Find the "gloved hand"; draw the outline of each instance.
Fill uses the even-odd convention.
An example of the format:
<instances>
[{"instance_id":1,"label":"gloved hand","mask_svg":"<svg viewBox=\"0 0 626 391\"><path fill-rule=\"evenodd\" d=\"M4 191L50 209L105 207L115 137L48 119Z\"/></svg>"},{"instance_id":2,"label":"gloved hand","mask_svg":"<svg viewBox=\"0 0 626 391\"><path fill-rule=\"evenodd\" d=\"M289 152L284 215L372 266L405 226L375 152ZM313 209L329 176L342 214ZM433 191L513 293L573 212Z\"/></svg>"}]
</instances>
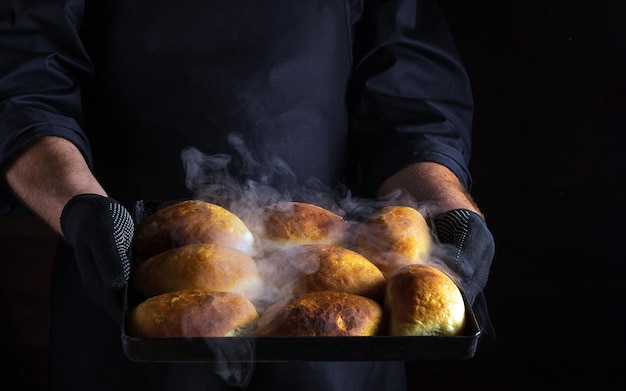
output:
<instances>
[{"instance_id":1,"label":"gloved hand","mask_svg":"<svg viewBox=\"0 0 626 391\"><path fill-rule=\"evenodd\" d=\"M476 213L466 209L455 209L438 215L433 218L433 224L435 233L440 242L452 246L452 253L450 257L446 257L447 266L460 278L463 290L470 304L473 304L476 298L482 291L486 284L495 250L495 244L494 239L484 220Z\"/></svg>"},{"instance_id":2,"label":"gloved hand","mask_svg":"<svg viewBox=\"0 0 626 391\"><path fill-rule=\"evenodd\" d=\"M134 226L132 218L127 210L123 206L113 199L93 194L82 194L71 199L63 209L61 217L61 227L64 237L73 247L84 287L93 299L104 306L118 324L121 324L123 313L122 291L129 279L130 271L129 251L134 233Z\"/></svg>"}]
</instances>

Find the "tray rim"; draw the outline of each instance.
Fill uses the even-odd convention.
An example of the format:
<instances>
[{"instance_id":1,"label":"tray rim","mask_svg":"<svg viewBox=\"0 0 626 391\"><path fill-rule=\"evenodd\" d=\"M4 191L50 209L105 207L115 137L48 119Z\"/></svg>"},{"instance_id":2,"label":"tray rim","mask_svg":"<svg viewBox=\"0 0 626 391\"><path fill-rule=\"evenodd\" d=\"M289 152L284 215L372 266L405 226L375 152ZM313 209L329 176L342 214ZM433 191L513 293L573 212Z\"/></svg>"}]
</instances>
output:
<instances>
[{"instance_id":1,"label":"tray rim","mask_svg":"<svg viewBox=\"0 0 626 391\"><path fill-rule=\"evenodd\" d=\"M385 335L354 337L251 337L137 338L126 334L125 322L129 312L129 292L131 288L127 285L124 290L123 299L124 316L121 323L121 335L123 350L128 360L139 362L218 362L226 359L230 362L282 362L305 361L441 361L464 360L472 358L475 354L481 334L481 328L473 311L464 295L466 314L466 329L462 335L452 336L391 336ZM154 209L159 205L169 204L177 201L152 201L140 200L135 205L133 216L136 223L146 216L144 205L151 205ZM245 346L243 351L234 351L240 355L223 356L225 349L237 349L239 344Z\"/></svg>"}]
</instances>

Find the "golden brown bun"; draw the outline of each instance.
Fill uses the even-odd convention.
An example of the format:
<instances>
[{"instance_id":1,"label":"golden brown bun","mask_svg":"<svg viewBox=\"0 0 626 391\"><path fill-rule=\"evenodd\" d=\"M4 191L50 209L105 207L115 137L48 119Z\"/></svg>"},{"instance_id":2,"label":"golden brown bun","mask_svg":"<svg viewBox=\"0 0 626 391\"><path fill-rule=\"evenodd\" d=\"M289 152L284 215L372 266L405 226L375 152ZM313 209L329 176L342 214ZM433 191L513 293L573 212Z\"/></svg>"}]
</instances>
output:
<instances>
[{"instance_id":1,"label":"golden brown bun","mask_svg":"<svg viewBox=\"0 0 626 391\"><path fill-rule=\"evenodd\" d=\"M338 215L317 205L299 202L280 202L264 207L262 213L263 236L271 247L283 247L307 244L340 244L344 242L349 228L348 222Z\"/></svg>"},{"instance_id":2,"label":"golden brown bun","mask_svg":"<svg viewBox=\"0 0 626 391\"><path fill-rule=\"evenodd\" d=\"M290 300L281 301L268 308L262 315L257 324L257 336L264 336L304 337L325 336L371 336L377 334L382 321L383 311L381 306L376 302L367 298L347 293L326 291L320 292L310 292Z\"/></svg>"},{"instance_id":3,"label":"golden brown bun","mask_svg":"<svg viewBox=\"0 0 626 391\"><path fill-rule=\"evenodd\" d=\"M421 264L414 264L398 269L389 276L385 300L385 307L388 312L389 328L389 334L393 336L411 336L458 335L463 332L465 324L465 304L461 293L457 286L449 276L435 267Z\"/></svg>"},{"instance_id":4,"label":"golden brown bun","mask_svg":"<svg viewBox=\"0 0 626 391\"><path fill-rule=\"evenodd\" d=\"M430 229L422 214L414 208L406 206L388 206L380 209L357 226L354 237L356 249L381 269L386 274L402 266L409 264L423 263L430 255L432 240Z\"/></svg>"},{"instance_id":5,"label":"golden brown bun","mask_svg":"<svg viewBox=\"0 0 626 391\"><path fill-rule=\"evenodd\" d=\"M258 314L252 303L239 294L226 292L213 292L201 290L182 290L152 297L142 302L131 311L127 323L127 331L129 335L140 338L202 337L226 337L243 335L258 319Z\"/></svg>"},{"instance_id":6,"label":"golden brown bun","mask_svg":"<svg viewBox=\"0 0 626 391\"><path fill-rule=\"evenodd\" d=\"M176 203L163 208L148 216L136 226L134 240L134 252L139 255L153 255L174 248L190 244L204 243L221 245L234 248L248 254L252 253L253 235L243 221L233 213L218 205L197 200L189 200Z\"/></svg>"},{"instance_id":7,"label":"golden brown bun","mask_svg":"<svg viewBox=\"0 0 626 391\"><path fill-rule=\"evenodd\" d=\"M292 283L294 294L300 294L315 291L332 291L350 293L382 301L385 290L385 278L380 270L372 263L360 254L351 250L335 245L302 245L281 250L275 253L268 259L280 273L275 284L280 286Z\"/></svg>"},{"instance_id":8,"label":"golden brown bun","mask_svg":"<svg viewBox=\"0 0 626 391\"><path fill-rule=\"evenodd\" d=\"M235 249L218 245L206 244L192 244L166 251L147 259L136 268L132 277L132 282L134 289L147 297L183 289L203 289L213 291L227 291L247 295L259 288L262 282L254 260L249 256Z\"/></svg>"}]
</instances>

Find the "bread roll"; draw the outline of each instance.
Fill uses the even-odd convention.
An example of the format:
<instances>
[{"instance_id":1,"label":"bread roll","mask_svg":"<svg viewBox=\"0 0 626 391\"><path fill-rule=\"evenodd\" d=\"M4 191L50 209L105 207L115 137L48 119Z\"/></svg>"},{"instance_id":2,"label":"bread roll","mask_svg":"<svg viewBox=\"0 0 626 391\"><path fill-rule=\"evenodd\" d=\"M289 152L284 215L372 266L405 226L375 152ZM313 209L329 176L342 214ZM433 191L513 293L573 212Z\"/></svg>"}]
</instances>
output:
<instances>
[{"instance_id":1,"label":"bread roll","mask_svg":"<svg viewBox=\"0 0 626 391\"><path fill-rule=\"evenodd\" d=\"M163 208L148 216L136 226L134 240L134 252L139 255L154 255L167 250L189 244L196 244L200 243L215 244L234 248L248 254L252 254L254 238L251 232L240 218L228 210L218 205L197 200L189 200L176 203Z\"/></svg>"},{"instance_id":2,"label":"bread roll","mask_svg":"<svg viewBox=\"0 0 626 391\"><path fill-rule=\"evenodd\" d=\"M239 294L227 292L213 292L201 290L182 290L152 297L142 302L132 310L127 321L127 334L139 338L203 337L226 337L246 335L258 319L258 314L252 303Z\"/></svg>"},{"instance_id":3,"label":"bread roll","mask_svg":"<svg viewBox=\"0 0 626 391\"><path fill-rule=\"evenodd\" d=\"M421 336L458 335L463 332L465 325L465 306L462 294L457 286L450 277L440 270L430 265L414 264L398 269L390 275L387 284L385 300L385 308L389 315L389 334L393 336Z\"/></svg>"},{"instance_id":4,"label":"bread roll","mask_svg":"<svg viewBox=\"0 0 626 391\"><path fill-rule=\"evenodd\" d=\"M303 337L328 336L371 336L377 334L382 321L383 311L381 306L376 302L367 298L347 293L326 291L320 292L310 292L290 300L281 301L268 308L261 316L257 325L257 336Z\"/></svg>"},{"instance_id":5,"label":"bread roll","mask_svg":"<svg viewBox=\"0 0 626 391\"><path fill-rule=\"evenodd\" d=\"M317 205L299 202L279 202L264 207L262 211L262 234L270 250L290 246L308 244L340 244L344 242L349 228L348 222L338 215Z\"/></svg>"},{"instance_id":6,"label":"bread roll","mask_svg":"<svg viewBox=\"0 0 626 391\"><path fill-rule=\"evenodd\" d=\"M350 293L382 301L385 289L385 278L380 270L372 263L360 254L356 252L337 245L302 245L281 250L273 254L268 261L272 263L277 276L271 280L278 286L291 286L294 293L299 294L315 291L332 291Z\"/></svg>"},{"instance_id":7,"label":"bread roll","mask_svg":"<svg viewBox=\"0 0 626 391\"><path fill-rule=\"evenodd\" d=\"M259 288L262 283L255 261L249 256L237 250L219 245L203 244L192 244L166 251L147 259L138 266L132 276L132 283L135 290L147 297L183 289L199 289L239 293L247 296Z\"/></svg>"},{"instance_id":8,"label":"bread roll","mask_svg":"<svg viewBox=\"0 0 626 391\"><path fill-rule=\"evenodd\" d=\"M414 208L406 206L388 206L380 209L367 219L359 223L355 231L354 239L357 250L381 269L386 274L402 266L409 264L423 263L430 255L432 240L430 229L422 214Z\"/></svg>"}]
</instances>

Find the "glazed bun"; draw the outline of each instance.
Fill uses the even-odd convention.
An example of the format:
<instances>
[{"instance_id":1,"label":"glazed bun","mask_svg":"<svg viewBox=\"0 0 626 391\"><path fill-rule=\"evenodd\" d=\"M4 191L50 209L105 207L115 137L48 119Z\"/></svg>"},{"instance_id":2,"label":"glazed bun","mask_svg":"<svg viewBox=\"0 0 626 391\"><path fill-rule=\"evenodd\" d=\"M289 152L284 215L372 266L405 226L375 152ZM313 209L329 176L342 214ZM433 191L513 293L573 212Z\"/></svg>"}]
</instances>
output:
<instances>
[{"instance_id":1,"label":"glazed bun","mask_svg":"<svg viewBox=\"0 0 626 391\"><path fill-rule=\"evenodd\" d=\"M203 337L226 337L247 335L258 319L258 314L252 303L239 294L227 292L213 292L201 290L182 290L152 297L142 302L132 310L127 321L128 334L134 337L141 338Z\"/></svg>"},{"instance_id":2,"label":"glazed bun","mask_svg":"<svg viewBox=\"0 0 626 391\"><path fill-rule=\"evenodd\" d=\"M311 292L289 300L279 301L267 309L261 316L258 323L256 332L258 336L303 337L328 336L372 336L378 333L382 322L383 310L379 303L367 298L347 293L326 291L320 292Z\"/></svg>"},{"instance_id":3,"label":"glazed bun","mask_svg":"<svg viewBox=\"0 0 626 391\"><path fill-rule=\"evenodd\" d=\"M357 250L381 269L385 275L402 266L409 264L423 263L429 257L432 244L432 238L429 226L421 213L412 207L404 206L388 206L380 209L371 216L358 224L354 236L354 242Z\"/></svg>"},{"instance_id":4,"label":"glazed bun","mask_svg":"<svg viewBox=\"0 0 626 391\"><path fill-rule=\"evenodd\" d=\"M385 300L385 308L388 313L389 327L389 335L396 336L436 336L440 335L449 336L458 335L463 332L465 325L465 305L463 297L459 289L450 277L436 267L422 264L413 264L396 270L388 278Z\"/></svg>"},{"instance_id":5,"label":"glazed bun","mask_svg":"<svg viewBox=\"0 0 626 391\"><path fill-rule=\"evenodd\" d=\"M231 247L248 254L252 254L254 238L251 232L242 220L230 211L218 205L197 200L189 200L176 203L163 208L148 216L136 226L134 240L134 252L138 255L154 255L167 250L189 244L218 244L227 247Z\"/></svg>"},{"instance_id":6,"label":"glazed bun","mask_svg":"<svg viewBox=\"0 0 626 391\"><path fill-rule=\"evenodd\" d=\"M313 204L298 202L279 202L264 207L262 211L262 235L270 250L297 245L312 244L342 244L346 238L349 227L348 222L342 217L328 210Z\"/></svg>"},{"instance_id":7,"label":"glazed bun","mask_svg":"<svg viewBox=\"0 0 626 391\"><path fill-rule=\"evenodd\" d=\"M201 289L215 291L233 292L248 295L257 290L262 283L256 264L253 258L235 249L218 245L206 244L193 244L168 250L147 259L136 268L132 276L132 283L135 290L147 297L183 289Z\"/></svg>"},{"instance_id":8,"label":"glazed bun","mask_svg":"<svg viewBox=\"0 0 626 391\"><path fill-rule=\"evenodd\" d=\"M385 289L385 278L380 270L373 264L359 253L336 245L302 245L284 249L273 254L268 261L271 265L275 277L273 283L277 286L291 286L292 291L295 295L315 291L330 291L350 293L382 301Z\"/></svg>"}]
</instances>

